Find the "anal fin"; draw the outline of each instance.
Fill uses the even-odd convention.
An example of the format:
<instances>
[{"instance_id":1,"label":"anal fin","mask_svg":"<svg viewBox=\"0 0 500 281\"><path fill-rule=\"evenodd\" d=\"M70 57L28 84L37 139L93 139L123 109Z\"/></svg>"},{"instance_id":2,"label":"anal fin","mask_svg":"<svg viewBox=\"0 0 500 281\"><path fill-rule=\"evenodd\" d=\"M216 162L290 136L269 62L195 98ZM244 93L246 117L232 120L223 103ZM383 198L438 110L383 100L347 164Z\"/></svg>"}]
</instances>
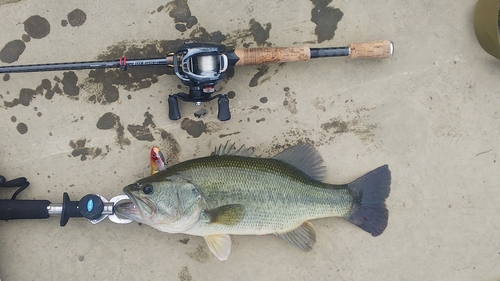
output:
<instances>
[{"instance_id":1,"label":"anal fin","mask_svg":"<svg viewBox=\"0 0 500 281\"><path fill-rule=\"evenodd\" d=\"M225 234L216 234L218 235L214 235L206 236L204 237L208 247L213 254L221 261L223 261L227 259L230 253L231 249L231 239L229 235Z\"/></svg>"},{"instance_id":2,"label":"anal fin","mask_svg":"<svg viewBox=\"0 0 500 281\"><path fill-rule=\"evenodd\" d=\"M231 204L225 205L220 207L203 211L208 217L210 219L209 223L213 223L227 225L234 225L241 221L242 218L244 217L245 211L244 205L238 204Z\"/></svg>"},{"instance_id":3,"label":"anal fin","mask_svg":"<svg viewBox=\"0 0 500 281\"><path fill-rule=\"evenodd\" d=\"M305 252L310 251L313 247L316 242L316 235L314 226L307 220L298 227L291 231L283 233L274 233L285 241L291 244L297 248Z\"/></svg>"}]
</instances>

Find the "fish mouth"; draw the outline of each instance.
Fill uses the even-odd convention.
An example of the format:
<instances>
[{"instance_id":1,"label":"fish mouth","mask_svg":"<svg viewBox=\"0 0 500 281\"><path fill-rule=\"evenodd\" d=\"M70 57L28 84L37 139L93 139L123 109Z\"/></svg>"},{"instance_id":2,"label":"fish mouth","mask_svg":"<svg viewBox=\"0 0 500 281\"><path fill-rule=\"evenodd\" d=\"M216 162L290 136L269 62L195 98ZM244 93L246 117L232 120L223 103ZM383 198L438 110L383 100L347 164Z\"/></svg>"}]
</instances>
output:
<instances>
[{"instance_id":1,"label":"fish mouth","mask_svg":"<svg viewBox=\"0 0 500 281\"><path fill-rule=\"evenodd\" d=\"M148 198L140 198L134 195L129 189L125 188L124 192L129 198L131 202L126 202L117 204L116 209L121 215L138 216L144 218L149 218L155 215L157 210L155 204Z\"/></svg>"}]
</instances>

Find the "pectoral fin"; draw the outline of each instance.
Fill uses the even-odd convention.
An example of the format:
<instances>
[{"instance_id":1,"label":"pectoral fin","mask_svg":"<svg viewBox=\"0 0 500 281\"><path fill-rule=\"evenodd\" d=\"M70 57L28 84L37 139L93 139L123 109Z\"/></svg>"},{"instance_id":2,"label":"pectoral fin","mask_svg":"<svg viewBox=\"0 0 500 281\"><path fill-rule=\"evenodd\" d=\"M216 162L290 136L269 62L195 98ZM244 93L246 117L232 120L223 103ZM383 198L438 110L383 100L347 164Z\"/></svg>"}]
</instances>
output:
<instances>
[{"instance_id":1,"label":"pectoral fin","mask_svg":"<svg viewBox=\"0 0 500 281\"><path fill-rule=\"evenodd\" d=\"M227 259L230 253L231 249L231 239L229 235L224 234L220 234L218 235L214 235L206 236L204 237L210 251L221 261L223 261Z\"/></svg>"},{"instance_id":2,"label":"pectoral fin","mask_svg":"<svg viewBox=\"0 0 500 281\"><path fill-rule=\"evenodd\" d=\"M305 252L310 251L313 247L316 241L316 235L314 226L310 222L306 221L298 227L291 231L284 233L274 233L285 241L291 244L297 248Z\"/></svg>"},{"instance_id":3,"label":"pectoral fin","mask_svg":"<svg viewBox=\"0 0 500 281\"><path fill-rule=\"evenodd\" d=\"M242 218L244 217L245 211L244 205L238 204L229 204L231 205L226 205L213 209L207 210L206 209L204 213L209 217L209 223L213 223L227 225L233 225L241 221Z\"/></svg>"}]
</instances>

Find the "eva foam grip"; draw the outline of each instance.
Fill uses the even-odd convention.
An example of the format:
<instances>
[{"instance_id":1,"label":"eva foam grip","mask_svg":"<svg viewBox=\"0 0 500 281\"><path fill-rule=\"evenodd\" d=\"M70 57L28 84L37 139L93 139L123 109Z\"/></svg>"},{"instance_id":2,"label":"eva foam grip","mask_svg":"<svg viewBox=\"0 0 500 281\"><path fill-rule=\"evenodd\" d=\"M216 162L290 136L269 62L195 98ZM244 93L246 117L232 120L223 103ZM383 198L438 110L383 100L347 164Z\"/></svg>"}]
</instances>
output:
<instances>
[{"instance_id":1,"label":"eva foam grip","mask_svg":"<svg viewBox=\"0 0 500 281\"><path fill-rule=\"evenodd\" d=\"M386 40L379 40L375 41L361 43L354 43L349 45L350 51L349 58L355 59L356 58L374 58L372 59L388 58L392 56L394 52L394 46L392 41Z\"/></svg>"},{"instance_id":2,"label":"eva foam grip","mask_svg":"<svg viewBox=\"0 0 500 281\"><path fill-rule=\"evenodd\" d=\"M0 220L28 219L45 219L50 217L47 207L49 206L51 202L46 200L14 200L0 199Z\"/></svg>"},{"instance_id":3,"label":"eva foam grip","mask_svg":"<svg viewBox=\"0 0 500 281\"><path fill-rule=\"evenodd\" d=\"M310 51L309 47L280 47L276 48L235 48L234 53L239 59L235 65L237 66L248 65L256 65L270 63L290 62L299 61L308 61L310 58Z\"/></svg>"}]
</instances>

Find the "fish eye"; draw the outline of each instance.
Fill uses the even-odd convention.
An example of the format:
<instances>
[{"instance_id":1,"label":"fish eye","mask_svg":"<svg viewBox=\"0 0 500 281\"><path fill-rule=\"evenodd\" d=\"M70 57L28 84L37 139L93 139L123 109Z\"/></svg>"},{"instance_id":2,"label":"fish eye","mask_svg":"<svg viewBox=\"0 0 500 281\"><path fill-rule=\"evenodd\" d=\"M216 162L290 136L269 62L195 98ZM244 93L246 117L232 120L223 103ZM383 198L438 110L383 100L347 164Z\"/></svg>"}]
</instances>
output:
<instances>
[{"instance_id":1,"label":"fish eye","mask_svg":"<svg viewBox=\"0 0 500 281\"><path fill-rule=\"evenodd\" d=\"M150 194L152 193L154 189L153 186L148 184L149 185L145 185L143 188L143 193L146 194Z\"/></svg>"}]
</instances>

